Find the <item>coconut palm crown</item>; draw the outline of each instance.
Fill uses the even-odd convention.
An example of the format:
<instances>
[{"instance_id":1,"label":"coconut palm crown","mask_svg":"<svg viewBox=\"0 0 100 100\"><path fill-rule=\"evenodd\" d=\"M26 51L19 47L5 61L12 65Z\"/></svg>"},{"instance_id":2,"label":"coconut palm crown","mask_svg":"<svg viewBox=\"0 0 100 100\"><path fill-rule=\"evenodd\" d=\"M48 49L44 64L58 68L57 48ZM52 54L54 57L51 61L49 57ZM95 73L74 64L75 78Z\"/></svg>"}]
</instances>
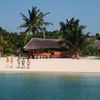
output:
<instances>
[{"instance_id":1,"label":"coconut palm crown","mask_svg":"<svg viewBox=\"0 0 100 100\"><path fill-rule=\"evenodd\" d=\"M44 28L46 31L46 26L52 24L43 20L45 19L43 19L48 13L49 15L49 12L45 13L41 12L38 8L37 10L37 7L32 7L32 10L28 10L29 17L28 15L28 17L26 16L22 13L20 13L22 17L22 18L24 21L25 22L18 27L19 28L26 28L25 32L27 35L25 36L28 36L31 32L33 36L34 37L38 37L39 32L43 32L44 34Z\"/></svg>"},{"instance_id":2,"label":"coconut palm crown","mask_svg":"<svg viewBox=\"0 0 100 100\"><path fill-rule=\"evenodd\" d=\"M66 20L66 23L62 22L60 22L61 29L60 27L61 35L61 39L63 40L64 44L68 46L69 50L73 53L74 52L80 52L84 47L85 49L86 43L87 45L86 40L89 35L89 33L83 34L84 32L82 31L86 28L85 27L84 25L79 25L79 19L75 19L73 18L75 17L71 18L71 20Z\"/></svg>"}]
</instances>

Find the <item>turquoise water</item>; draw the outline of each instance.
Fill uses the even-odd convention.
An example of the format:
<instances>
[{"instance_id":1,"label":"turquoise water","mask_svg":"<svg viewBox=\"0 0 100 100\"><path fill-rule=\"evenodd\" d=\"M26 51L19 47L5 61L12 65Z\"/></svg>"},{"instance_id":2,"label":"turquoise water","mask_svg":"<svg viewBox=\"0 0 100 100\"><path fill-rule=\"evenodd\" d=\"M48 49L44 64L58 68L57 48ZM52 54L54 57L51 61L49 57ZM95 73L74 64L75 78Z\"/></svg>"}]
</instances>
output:
<instances>
[{"instance_id":1,"label":"turquoise water","mask_svg":"<svg viewBox=\"0 0 100 100\"><path fill-rule=\"evenodd\" d=\"M11 73L0 73L0 100L100 100L100 76L93 75L81 76L72 76L56 74L42 74L34 73L36 74L22 73L15 73L17 74Z\"/></svg>"}]
</instances>

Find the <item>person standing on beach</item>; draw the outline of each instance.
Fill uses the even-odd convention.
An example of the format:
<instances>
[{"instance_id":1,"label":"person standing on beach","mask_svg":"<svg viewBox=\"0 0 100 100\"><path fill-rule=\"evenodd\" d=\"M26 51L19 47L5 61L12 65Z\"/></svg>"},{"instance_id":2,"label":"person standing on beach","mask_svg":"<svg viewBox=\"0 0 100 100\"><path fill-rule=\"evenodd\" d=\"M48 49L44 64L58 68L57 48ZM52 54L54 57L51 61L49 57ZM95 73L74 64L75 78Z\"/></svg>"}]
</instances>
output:
<instances>
[{"instance_id":1,"label":"person standing on beach","mask_svg":"<svg viewBox=\"0 0 100 100\"><path fill-rule=\"evenodd\" d=\"M30 61L28 56L27 61L27 67L29 70L30 66Z\"/></svg>"},{"instance_id":2,"label":"person standing on beach","mask_svg":"<svg viewBox=\"0 0 100 100\"><path fill-rule=\"evenodd\" d=\"M22 68L25 68L25 61L23 57L22 62Z\"/></svg>"},{"instance_id":3,"label":"person standing on beach","mask_svg":"<svg viewBox=\"0 0 100 100\"><path fill-rule=\"evenodd\" d=\"M6 61L6 66L4 67L9 67L9 58L7 56Z\"/></svg>"},{"instance_id":4,"label":"person standing on beach","mask_svg":"<svg viewBox=\"0 0 100 100\"><path fill-rule=\"evenodd\" d=\"M20 59L19 56L17 60L18 64L17 68L20 68Z\"/></svg>"},{"instance_id":5,"label":"person standing on beach","mask_svg":"<svg viewBox=\"0 0 100 100\"><path fill-rule=\"evenodd\" d=\"M10 63L11 61L11 66L9 67L13 67L13 58L11 57Z\"/></svg>"}]
</instances>

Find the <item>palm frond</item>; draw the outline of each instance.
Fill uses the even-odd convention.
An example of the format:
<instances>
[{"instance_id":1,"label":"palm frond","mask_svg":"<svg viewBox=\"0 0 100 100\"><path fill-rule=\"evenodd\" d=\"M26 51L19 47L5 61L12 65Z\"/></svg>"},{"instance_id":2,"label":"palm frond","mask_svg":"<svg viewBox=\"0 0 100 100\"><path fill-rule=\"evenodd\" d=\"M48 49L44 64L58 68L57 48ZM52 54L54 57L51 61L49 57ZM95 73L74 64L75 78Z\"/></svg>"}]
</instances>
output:
<instances>
[{"instance_id":1,"label":"palm frond","mask_svg":"<svg viewBox=\"0 0 100 100\"><path fill-rule=\"evenodd\" d=\"M43 29L43 27L48 25L52 25L52 23L44 21L44 15L45 17L48 13L49 15L49 12L45 13L41 12L39 8L38 10L37 7L33 6L31 10L28 10L28 17L26 16L22 13L20 13L22 17L22 18L24 21L24 23L17 27L20 28L26 28L25 34L26 33L27 35L28 32L32 32L34 34L38 34L39 31L40 33L41 29L42 27ZM35 36L37 35L32 35Z\"/></svg>"},{"instance_id":2,"label":"palm frond","mask_svg":"<svg viewBox=\"0 0 100 100\"><path fill-rule=\"evenodd\" d=\"M46 25L54 25L50 22L44 22L43 21L44 25L48 26Z\"/></svg>"}]
</instances>

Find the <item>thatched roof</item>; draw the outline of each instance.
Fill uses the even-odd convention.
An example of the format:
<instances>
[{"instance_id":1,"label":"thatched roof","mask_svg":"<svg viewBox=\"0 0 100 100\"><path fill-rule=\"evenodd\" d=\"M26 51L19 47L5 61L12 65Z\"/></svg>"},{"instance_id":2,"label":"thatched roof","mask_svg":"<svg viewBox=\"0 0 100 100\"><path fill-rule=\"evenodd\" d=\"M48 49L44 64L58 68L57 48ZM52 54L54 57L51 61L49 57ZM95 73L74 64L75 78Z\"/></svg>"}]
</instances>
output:
<instances>
[{"instance_id":1,"label":"thatched roof","mask_svg":"<svg viewBox=\"0 0 100 100\"><path fill-rule=\"evenodd\" d=\"M24 47L24 49L34 49L47 48L60 48L59 43L58 44L59 40L55 39L48 39L36 38L32 38Z\"/></svg>"},{"instance_id":2,"label":"thatched roof","mask_svg":"<svg viewBox=\"0 0 100 100\"><path fill-rule=\"evenodd\" d=\"M99 49L100 49L100 40L96 40L94 44L94 48L95 47Z\"/></svg>"}]
</instances>

